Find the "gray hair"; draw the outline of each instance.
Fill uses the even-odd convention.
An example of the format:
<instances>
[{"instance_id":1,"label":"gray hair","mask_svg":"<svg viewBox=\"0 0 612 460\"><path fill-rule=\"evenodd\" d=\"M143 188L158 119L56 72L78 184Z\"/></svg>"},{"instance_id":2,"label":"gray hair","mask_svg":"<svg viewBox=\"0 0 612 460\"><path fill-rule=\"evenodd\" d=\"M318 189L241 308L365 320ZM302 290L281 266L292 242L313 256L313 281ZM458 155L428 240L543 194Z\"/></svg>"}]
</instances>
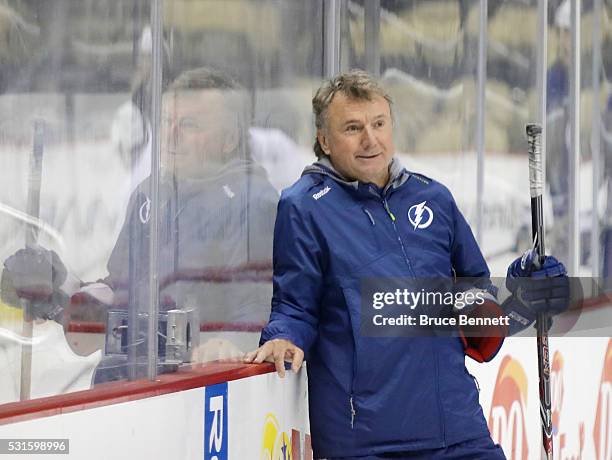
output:
<instances>
[{"instance_id":1,"label":"gray hair","mask_svg":"<svg viewBox=\"0 0 612 460\"><path fill-rule=\"evenodd\" d=\"M316 93L312 100L313 111L315 118L315 125L318 131L326 126L327 120L327 110L335 95L340 92L351 99L371 101L373 96L382 96L388 103L391 111L392 105L392 99L385 89L380 85L376 79L363 70L354 69L347 72L341 73L329 80L324 81ZM326 156L316 137L313 149L318 159Z\"/></svg>"},{"instance_id":2,"label":"gray hair","mask_svg":"<svg viewBox=\"0 0 612 460\"><path fill-rule=\"evenodd\" d=\"M171 82L168 88L169 91L185 90L224 89L242 89L241 85L228 75L215 69L204 67L199 68L190 69L183 72Z\"/></svg>"},{"instance_id":3,"label":"gray hair","mask_svg":"<svg viewBox=\"0 0 612 460\"><path fill-rule=\"evenodd\" d=\"M179 92L187 90L218 90L222 92L224 99L225 108L236 120L239 133L239 144L235 155L245 158L250 158L250 153L248 150L248 131L251 112L249 95L246 89L229 75L216 69L207 67L199 67L201 68L190 69L183 72L175 79L169 85L165 92Z\"/></svg>"}]
</instances>

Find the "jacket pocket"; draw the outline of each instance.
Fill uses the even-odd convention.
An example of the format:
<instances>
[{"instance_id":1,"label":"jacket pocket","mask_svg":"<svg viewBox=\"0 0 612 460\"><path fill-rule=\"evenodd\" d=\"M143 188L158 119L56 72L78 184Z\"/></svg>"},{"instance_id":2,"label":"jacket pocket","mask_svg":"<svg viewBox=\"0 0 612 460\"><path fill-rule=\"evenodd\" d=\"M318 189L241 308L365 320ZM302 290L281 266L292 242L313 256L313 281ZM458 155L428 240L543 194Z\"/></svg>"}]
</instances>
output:
<instances>
[{"instance_id":1,"label":"jacket pocket","mask_svg":"<svg viewBox=\"0 0 612 460\"><path fill-rule=\"evenodd\" d=\"M343 295L348 312L351 327L353 342L353 360L352 373L350 387L350 394L349 403L351 415L351 427L353 427L354 419L355 416L354 397L356 378L359 369L358 348L358 341L360 325L360 297L358 292L351 288L342 288Z\"/></svg>"},{"instance_id":2,"label":"jacket pocket","mask_svg":"<svg viewBox=\"0 0 612 460\"><path fill-rule=\"evenodd\" d=\"M342 288L349 313L353 335L353 372L347 409L352 429L357 431L366 438L376 433L377 442L396 442L401 439L405 444L429 442L438 443L441 439L441 420L437 408L436 371L434 364L433 343L431 337L369 337L360 334L361 301L358 288ZM386 427L381 433L381 427Z\"/></svg>"}]
</instances>

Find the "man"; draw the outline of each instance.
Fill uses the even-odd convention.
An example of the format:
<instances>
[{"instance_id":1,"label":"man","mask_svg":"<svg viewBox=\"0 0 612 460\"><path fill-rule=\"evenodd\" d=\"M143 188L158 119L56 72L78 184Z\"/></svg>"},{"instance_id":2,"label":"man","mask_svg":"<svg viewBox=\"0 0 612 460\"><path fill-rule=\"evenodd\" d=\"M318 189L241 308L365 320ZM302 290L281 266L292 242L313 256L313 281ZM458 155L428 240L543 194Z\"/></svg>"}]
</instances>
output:
<instances>
[{"instance_id":1,"label":"man","mask_svg":"<svg viewBox=\"0 0 612 460\"><path fill-rule=\"evenodd\" d=\"M234 80L216 70L201 68L184 72L165 90L162 100L161 155L161 177L159 187L159 259L160 308L195 308L202 321L225 325L237 322L262 323L269 314L271 249L273 226L278 198L263 169L255 165L249 155L247 142L249 107L247 94ZM106 309L110 304L146 311L148 306L149 248L151 210L150 179L145 179L130 196L125 221L107 265L109 276L94 285L81 283L81 295L91 305L99 301ZM37 316L60 321L69 297L61 289L66 270L56 253L40 248L27 248L6 259L3 280L8 288L2 290L3 298L10 297L13 304L19 304L18 297L39 292L35 303ZM221 340L216 340L196 351L195 360L201 361L242 354L239 349L252 347ZM97 381L125 377L125 359L105 360L98 370Z\"/></svg>"},{"instance_id":2,"label":"man","mask_svg":"<svg viewBox=\"0 0 612 460\"><path fill-rule=\"evenodd\" d=\"M263 322L269 313L270 284L254 278L229 283L243 272L270 267L273 226L278 198L263 169L252 162L248 149L248 95L237 83L222 73L205 68L186 71L173 82L163 96L162 107L161 212L159 265L162 303L171 298L170 307L195 308L204 322L222 324ZM132 196L124 227L108 262L109 276L105 281L115 289L123 287L136 263L143 278L148 276L148 226L142 224L143 211L147 209L149 184L146 180ZM240 356L240 348L248 347L248 338L244 344L228 342L223 332L196 350L194 360L199 361ZM135 245L143 248L129 258L130 239L136 233Z\"/></svg>"},{"instance_id":3,"label":"man","mask_svg":"<svg viewBox=\"0 0 612 460\"><path fill-rule=\"evenodd\" d=\"M269 263L275 210L278 199L276 192L266 178L265 171L251 160L247 146L248 126L248 97L238 84L222 73L205 68L186 71L173 82L163 96L161 137L162 143L160 196L160 282L166 289L162 291L182 306L197 301L203 320L212 321L260 320L267 315L268 289L228 289L227 285L209 283L204 290L201 283L191 287L184 285L185 278L191 279L203 270L219 268L238 270L250 265ZM150 184L146 179L131 196L125 223L108 263L109 277L105 280L112 288L119 288L127 282L131 266L129 260L130 233L135 234L143 253L133 255L132 262L148 268L147 240L149 227L145 224L150 200L148 194Z\"/></svg>"},{"instance_id":4,"label":"man","mask_svg":"<svg viewBox=\"0 0 612 460\"><path fill-rule=\"evenodd\" d=\"M319 161L305 170L301 178L281 195L274 235L274 286L270 321L262 333L259 349L245 355L245 362L274 361L280 377L285 373L284 361L290 361L292 369L297 372L306 356L308 373L310 422L314 453L317 458L439 458L488 459L505 458L500 447L493 444L479 403L476 385L464 366L465 353L481 362L494 358L504 338L500 337L368 337L360 332L362 318L360 284L364 279L401 277L410 279L472 277L488 279L490 273L468 225L446 187L426 177L406 171L394 157L391 100L383 88L363 71L350 71L323 84L312 100L317 132L314 149ZM511 266L513 278L533 270L527 257L522 266L519 259ZM550 257L544 267L563 273L562 265ZM526 307L519 312L528 325L534 318Z\"/></svg>"}]
</instances>

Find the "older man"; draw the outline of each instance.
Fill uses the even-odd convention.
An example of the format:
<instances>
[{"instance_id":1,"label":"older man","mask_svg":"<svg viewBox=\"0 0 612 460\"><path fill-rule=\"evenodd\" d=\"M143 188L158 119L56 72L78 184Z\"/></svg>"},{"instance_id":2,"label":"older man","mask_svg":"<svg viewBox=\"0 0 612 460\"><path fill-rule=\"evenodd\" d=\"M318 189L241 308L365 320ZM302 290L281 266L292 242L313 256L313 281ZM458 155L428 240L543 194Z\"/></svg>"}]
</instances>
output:
<instances>
[{"instance_id":1,"label":"older man","mask_svg":"<svg viewBox=\"0 0 612 460\"><path fill-rule=\"evenodd\" d=\"M234 79L214 69L200 68L185 71L174 80L164 93L162 102L161 153L161 175L158 204L153 203L150 195L151 181L147 178L135 189L130 198L124 223L108 262L108 276L95 286L82 282L84 294L96 294L95 300L144 311L148 304L149 249L151 206L158 206L159 247L158 251L161 308L192 308L199 311L201 321L226 324L239 322L262 323L269 314L270 285L268 275L258 279L253 275L268 270L271 263L273 226L278 198L263 169L252 161L248 149L249 96ZM34 316L61 321L63 309L69 298L61 289L67 272L57 254L39 247L22 249L5 261L3 280L10 289L2 290L2 298L18 306L20 298L36 293ZM226 334L220 333L197 349L194 358L199 361L242 355L239 347L250 348L255 344L229 342ZM98 370L97 381L112 380L125 376L125 359L120 358L104 360Z\"/></svg>"},{"instance_id":2,"label":"older man","mask_svg":"<svg viewBox=\"0 0 612 460\"><path fill-rule=\"evenodd\" d=\"M297 373L306 354L308 362L310 419L314 453L317 458L431 458L504 459L501 448L493 444L479 403L477 386L465 367L465 354L481 362L491 360L501 346L503 337L435 337L431 334L414 337L371 337L361 333L361 283L364 279L401 277L409 279L472 277L489 279L489 270L468 225L447 188L431 179L405 170L395 156L390 96L370 77L362 71L351 71L326 82L312 98L318 136L314 148L319 161L306 168L301 178L281 195L274 236L274 289L270 321L262 333L261 347L245 356L245 362L275 361L278 374L284 376L284 361L290 361ZM513 274L526 275L532 268L515 260ZM563 275L562 265L549 257L546 267L556 266Z\"/></svg>"},{"instance_id":3,"label":"older man","mask_svg":"<svg viewBox=\"0 0 612 460\"><path fill-rule=\"evenodd\" d=\"M201 68L184 71L166 90L162 100L160 208L160 279L170 297L181 304L194 303L199 306L203 320L218 321L261 320L269 311L265 299L269 297L269 287L254 293L255 286L245 289L228 289L227 285L209 283L201 290L197 284L186 285L180 281L194 280L203 269L210 269L214 278L214 269L230 270L244 268L245 264L270 263L273 225L278 197L266 176L265 170L252 161L248 149L248 94L230 77L214 69ZM142 275L147 278L148 256L148 215L150 181L146 179L132 195L123 228L108 263L109 277L105 280L113 289L125 286L134 263L142 264ZM140 251L129 262L130 245L145 241Z\"/></svg>"}]
</instances>

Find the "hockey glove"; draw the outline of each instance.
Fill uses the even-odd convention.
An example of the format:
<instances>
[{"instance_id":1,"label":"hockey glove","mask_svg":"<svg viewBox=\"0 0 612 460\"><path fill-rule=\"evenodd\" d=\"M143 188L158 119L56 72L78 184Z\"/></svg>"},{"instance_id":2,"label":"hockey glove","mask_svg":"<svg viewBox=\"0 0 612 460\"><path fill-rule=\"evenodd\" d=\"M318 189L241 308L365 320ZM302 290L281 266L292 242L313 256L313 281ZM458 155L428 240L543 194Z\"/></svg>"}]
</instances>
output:
<instances>
[{"instance_id":1,"label":"hockey glove","mask_svg":"<svg viewBox=\"0 0 612 460\"><path fill-rule=\"evenodd\" d=\"M66 280L67 274L66 268L56 253L38 246L21 249L5 260L1 283L1 297L4 302L16 306L21 304L20 299L30 300L31 312L34 318L60 320L62 312L69 300L69 296L60 289Z\"/></svg>"},{"instance_id":2,"label":"hockey glove","mask_svg":"<svg viewBox=\"0 0 612 460\"><path fill-rule=\"evenodd\" d=\"M512 295L504 302L503 308L511 319L510 335L527 327L535 321L537 314L542 313L552 316L566 311L570 303L570 283L564 265L553 256L546 256L542 265L537 262L537 253L532 249L527 251L519 258L512 262L507 271L506 286ZM549 316L548 329L553 324Z\"/></svg>"}]
</instances>

